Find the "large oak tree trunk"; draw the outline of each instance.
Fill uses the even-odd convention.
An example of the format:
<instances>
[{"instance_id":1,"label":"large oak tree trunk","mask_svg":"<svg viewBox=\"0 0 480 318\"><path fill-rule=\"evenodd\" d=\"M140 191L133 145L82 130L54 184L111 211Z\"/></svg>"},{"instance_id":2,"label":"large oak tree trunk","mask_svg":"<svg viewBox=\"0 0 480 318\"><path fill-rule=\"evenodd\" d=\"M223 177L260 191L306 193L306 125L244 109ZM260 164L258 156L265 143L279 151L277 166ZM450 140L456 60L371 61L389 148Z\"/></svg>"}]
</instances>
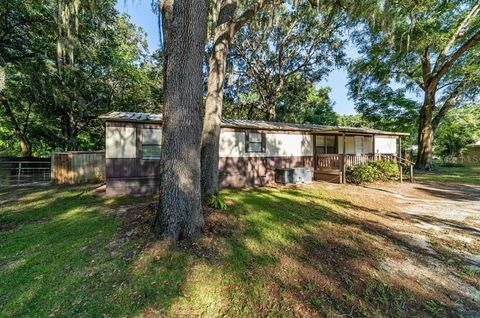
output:
<instances>
[{"instance_id":1,"label":"large oak tree trunk","mask_svg":"<svg viewBox=\"0 0 480 318\"><path fill-rule=\"evenodd\" d=\"M419 125L418 146L418 154L415 166L417 169L421 169L430 170L432 166L433 145L434 131L432 123L433 117L433 109L435 105L434 93L427 91L425 96L424 103L421 110L420 115Z\"/></svg>"},{"instance_id":2,"label":"large oak tree trunk","mask_svg":"<svg viewBox=\"0 0 480 318\"><path fill-rule=\"evenodd\" d=\"M165 51L166 55L164 73L164 83L165 93L163 126L162 131L162 153L160 163L160 197L157 215L154 225L154 229L158 236L174 241L199 235L204 224L201 206L200 175L200 153L202 126L202 92L203 78L202 67L206 36L208 8L206 0L167 0L163 2L162 10L165 32Z\"/></svg>"}]
</instances>

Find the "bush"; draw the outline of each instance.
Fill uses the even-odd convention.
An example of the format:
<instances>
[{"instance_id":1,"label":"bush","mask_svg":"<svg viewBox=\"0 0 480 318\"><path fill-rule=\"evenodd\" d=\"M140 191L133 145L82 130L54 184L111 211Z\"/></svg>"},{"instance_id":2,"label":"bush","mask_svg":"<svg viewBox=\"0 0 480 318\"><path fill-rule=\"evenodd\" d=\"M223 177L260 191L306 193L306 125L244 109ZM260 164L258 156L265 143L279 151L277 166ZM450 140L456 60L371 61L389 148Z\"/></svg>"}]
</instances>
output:
<instances>
[{"instance_id":1,"label":"bush","mask_svg":"<svg viewBox=\"0 0 480 318\"><path fill-rule=\"evenodd\" d=\"M360 164L362 165L357 165L353 167L347 171L346 179L348 183L360 184L372 182L376 181L379 177L378 174L378 170L371 166L366 164Z\"/></svg>"},{"instance_id":2,"label":"bush","mask_svg":"<svg viewBox=\"0 0 480 318\"><path fill-rule=\"evenodd\" d=\"M388 161L374 160L376 161L371 161L366 164L357 165L351 168L347 171L346 180L347 182L355 184L360 184L369 183L377 181L385 181L395 179L399 176L398 175L399 171L397 165L394 161Z\"/></svg>"},{"instance_id":3,"label":"bush","mask_svg":"<svg viewBox=\"0 0 480 318\"><path fill-rule=\"evenodd\" d=\"M399 170L397 164L395 161L389 160L387 161L376 160L368 162L368 165L374 168L378 171L379 177L378 175L378 180L386 181L391 180L398 178L399 174Z\"/></svg>"},{"instance_id":4,"label":"bush","mask_svg":"<svg viewBox=\"0 0 480 318\"><path fill-rule=\"evenodd\" d=\"M224 210L226 210L228 206L227 205L224 198L220 195L218 194L212 196L210 202L210 206L215 209Z\"/></svg>"}]
</instances>

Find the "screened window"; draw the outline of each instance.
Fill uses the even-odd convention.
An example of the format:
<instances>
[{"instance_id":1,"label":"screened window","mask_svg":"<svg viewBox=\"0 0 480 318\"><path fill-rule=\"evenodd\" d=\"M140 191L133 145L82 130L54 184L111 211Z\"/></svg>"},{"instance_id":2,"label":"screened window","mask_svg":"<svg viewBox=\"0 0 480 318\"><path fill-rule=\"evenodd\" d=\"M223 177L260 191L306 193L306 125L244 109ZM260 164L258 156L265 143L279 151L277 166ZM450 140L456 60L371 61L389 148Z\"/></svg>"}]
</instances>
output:
<instances>
[{"instance_id":1,"label":"screened window","mask_svg":"<svg viewBox=\"0 0 480 318\"><path fill-rule=\"evenodd\" d=\"M265 140L265 135L261 133L251 132L247 132L246 138L247 137L246 147L246 151L249 152L255 152L259 153L261 152L265 152L265 146L264 148Z\"/></svg>"},{"instance_id":2,"label":"screened window","mask_svg":"<svg viewBox=\"0 0 480 318\"><path fill-rule=\"evenodd\" d=\"M161 155L161 129L142 129L142 134L143 138L142 145L142 160L159 160Z\"/></svg>"},{"instance_id":3,"label":"screened window","mask_svg":"<svg viewBox=\"0 0 480 318\"><path fill-rule=\"evenodd\" d=\"M336 144L337 144L336 139L337 141L336 136L323 136L317 135L316 138L316 153L319 154L335 154L337 153L337 149Z\"/></svg>"},{"instance_id":4,"label":"screened window","mask_svg":"<svg viewBox=\"0 0 480 318\"><path fill-rule=\"evenodd\" d=\"M142 159L147 160L158 160L160 159L161 151L161 145L155 145L143 144L142 147L143 150Z\"/></svg>"}]
</instances>

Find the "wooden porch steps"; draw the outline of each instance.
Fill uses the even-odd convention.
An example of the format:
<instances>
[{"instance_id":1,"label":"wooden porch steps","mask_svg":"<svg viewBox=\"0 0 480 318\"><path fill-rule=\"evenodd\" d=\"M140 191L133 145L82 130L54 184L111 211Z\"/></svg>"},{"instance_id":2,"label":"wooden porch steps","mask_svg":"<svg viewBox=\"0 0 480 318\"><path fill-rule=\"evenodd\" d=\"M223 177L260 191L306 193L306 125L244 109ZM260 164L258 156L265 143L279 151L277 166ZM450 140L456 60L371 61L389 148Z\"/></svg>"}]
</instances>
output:
<instances>
[{"instance_id":1,"label":"wooden porch steps","mask_svg":"<svg viewBox=\"0 0 480 318\"><path fill-rule=\"evenodd\" d=\"M321 181L325 181L333 183L342 183L342 171L339 169L335 169L323 168L314 171L314 180Z\"/></svg>"}]
</instances>

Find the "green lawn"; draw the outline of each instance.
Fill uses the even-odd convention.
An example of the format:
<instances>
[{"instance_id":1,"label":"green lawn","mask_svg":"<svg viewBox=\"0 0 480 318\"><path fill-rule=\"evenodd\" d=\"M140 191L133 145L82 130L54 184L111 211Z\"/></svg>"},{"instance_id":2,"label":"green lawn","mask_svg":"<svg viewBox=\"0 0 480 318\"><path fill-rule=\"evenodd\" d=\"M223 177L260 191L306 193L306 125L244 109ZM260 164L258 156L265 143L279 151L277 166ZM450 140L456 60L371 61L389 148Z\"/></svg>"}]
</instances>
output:
<instances>
[{"instance_id":1,"label":"green lawn","mask_svg":"<svg viewBox=\"0 0 480 318\"><path fill-rule=\"evenodd\" d=\"M480 185L480 167L437 167L434 171L430 172L416 172L415 179L421 181L445 182L452 183L460 183Z\"/></svg>"},{"instance_id":2,"label":"green lawn","mask_svg":"<svg viewBox=\"0 0 480 318\"><path fill-rule=\"evenodd\" d=\"M101 317L156 317L161 316L246 317L261 316L280 317L349 315L356 317L432 316L432 310L452 314L451 309L429 290L410 286L406 281L398 282L382 269L381 262L386 257L400 257L405 244L392 237L384 228L345 212L353 207L349 201L316 187L309 189L267 189L223 192L230 206L227 212L214 211L206 217L206 233L201 238L174 246L166 242L152 240L151 235L134 235L139 223L137 216L152 212L153 206L130 211L128 215L113 215L107 212L123 204L140 204L153 198L105 198L87 188L51 188L33 192L1 193L0 201L16 196L13 201L2 201L0 212L0 317ZM148 218L142 229L148 228Z\"/></svg>"}]
</instances>

